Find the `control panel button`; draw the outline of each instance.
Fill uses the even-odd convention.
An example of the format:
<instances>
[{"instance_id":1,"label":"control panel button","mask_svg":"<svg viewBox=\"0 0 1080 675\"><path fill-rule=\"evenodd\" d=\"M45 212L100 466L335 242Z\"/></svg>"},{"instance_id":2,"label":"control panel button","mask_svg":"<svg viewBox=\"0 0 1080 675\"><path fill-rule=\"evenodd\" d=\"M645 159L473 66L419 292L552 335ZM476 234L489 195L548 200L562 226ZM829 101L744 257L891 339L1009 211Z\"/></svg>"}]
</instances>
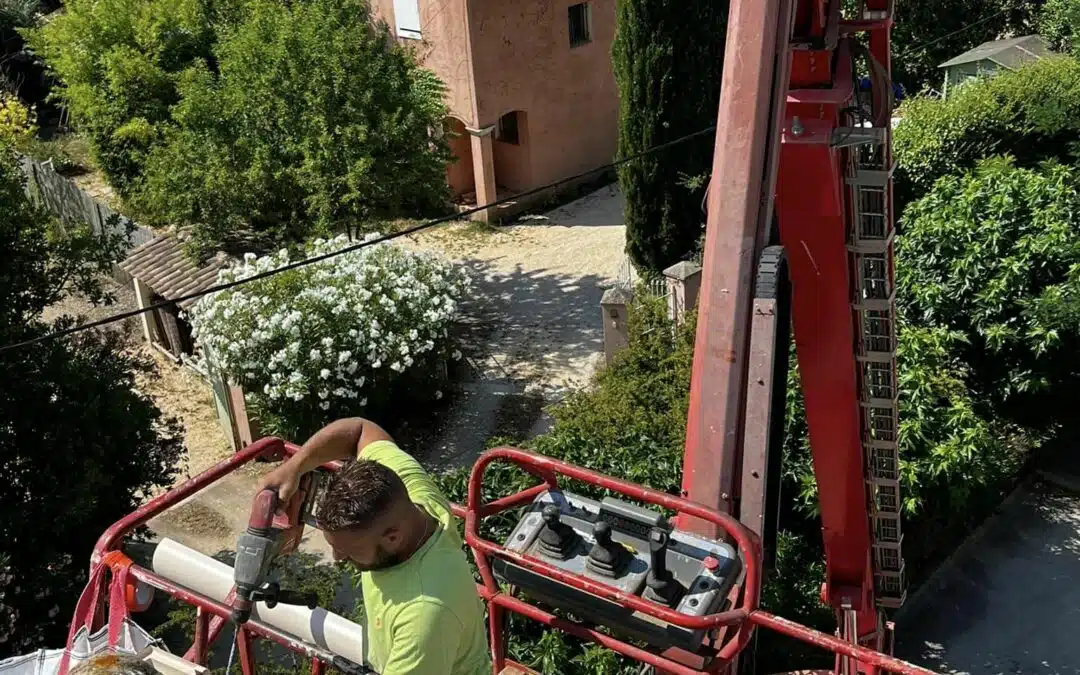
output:
<instances>
[{"instance_id":1,"label":"control panel button","mask_svg":"<svg viewBox=\"0 0 1080 675\"><path fill-rule=\"evenodd\" d=\"M704 559L703 564L704 568L711 573L716 573L719 567L720 563L714 556L709 556Z\"/></svg>"}]
</instances>

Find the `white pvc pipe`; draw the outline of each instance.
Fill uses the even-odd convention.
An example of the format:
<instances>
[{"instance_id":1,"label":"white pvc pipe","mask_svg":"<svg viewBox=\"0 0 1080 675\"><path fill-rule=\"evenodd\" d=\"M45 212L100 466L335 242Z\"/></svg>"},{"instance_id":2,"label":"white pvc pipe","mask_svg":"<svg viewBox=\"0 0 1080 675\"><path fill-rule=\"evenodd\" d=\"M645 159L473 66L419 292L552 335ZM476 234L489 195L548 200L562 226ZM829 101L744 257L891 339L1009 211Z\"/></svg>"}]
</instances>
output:
<instances>
[{"instance_id":1,"label":"white pvc pipe","mask_svg":"<svg viewBox=\"0 0 1080 675\"><path fill-rule=\"evenodd\" d=\"M279 604L271 610L262 603L256 603L251 617L357 664L366 665L366 648L364 627L322 608L311 610L302 606ZM152 565L154 573L223 604L233 587L233 568L166 537L159 542L153 556Z\"/></svg>"}]
</instances>

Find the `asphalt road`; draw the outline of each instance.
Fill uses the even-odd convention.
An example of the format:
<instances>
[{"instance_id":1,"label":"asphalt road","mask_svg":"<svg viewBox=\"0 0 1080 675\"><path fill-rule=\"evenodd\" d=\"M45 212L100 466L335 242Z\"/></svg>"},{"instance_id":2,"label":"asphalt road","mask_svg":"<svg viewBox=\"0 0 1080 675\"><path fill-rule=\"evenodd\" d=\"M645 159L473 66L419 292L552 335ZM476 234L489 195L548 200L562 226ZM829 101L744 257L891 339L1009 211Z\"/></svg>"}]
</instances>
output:
<instances>
[{"instance_id":1,"label":"asphalt road","mask_svg":"<svg viewBox=\"0 0 1080 675\"><path fill-rule=\"evenodd\" d=\"M1057 466L1045 472L1019 489L1006 503L1001 511L963 546L922 595L921 601L898 619L896 655L939 672L978 675L1080 675L1080 482L1068 467Z\"/></svg>"}]
</instances>

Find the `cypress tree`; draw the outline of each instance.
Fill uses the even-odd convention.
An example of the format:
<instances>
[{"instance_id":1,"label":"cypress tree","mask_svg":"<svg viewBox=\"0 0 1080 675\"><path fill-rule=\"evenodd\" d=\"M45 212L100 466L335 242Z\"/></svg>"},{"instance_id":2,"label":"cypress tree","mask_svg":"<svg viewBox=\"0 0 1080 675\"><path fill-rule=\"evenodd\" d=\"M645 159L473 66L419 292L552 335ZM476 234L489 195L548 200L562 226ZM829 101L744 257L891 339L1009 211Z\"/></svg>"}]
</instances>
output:
<instances>
[{"instance_id":1,"label":"cypress tree","mask_svg":"<svg viewBox=\"0 0 1080 675\"><path fill-rule=\"evenodd\" d=\"M715 124L720 88L728 11L728 0L617 0L617 31L612 50L615 76L620 98L618 158L624 158ZM707 134L620 166L618 175L625 202L627 253L640 269L659 271L681 259L694 248L701 235L703 219L701 210L705 180L710 170L714 137Z\"/></svg>"}]
</instances>

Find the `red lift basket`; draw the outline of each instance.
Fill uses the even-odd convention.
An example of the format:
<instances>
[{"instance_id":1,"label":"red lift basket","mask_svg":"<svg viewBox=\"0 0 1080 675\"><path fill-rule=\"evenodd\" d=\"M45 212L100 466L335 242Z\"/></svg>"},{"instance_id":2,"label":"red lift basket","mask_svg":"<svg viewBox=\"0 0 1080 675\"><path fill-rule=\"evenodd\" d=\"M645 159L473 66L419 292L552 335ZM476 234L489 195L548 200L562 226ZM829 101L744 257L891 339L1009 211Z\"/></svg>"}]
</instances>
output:
<instances>
[{"instance_id":1,"label":"red lift basket","mask_svg":"<svg viewBox=\"0 0 1080 675\"><path fill-rule=\"evenodd\" d=\"M483 582L477 586L488 607L489 636L495 674L508 669L525 669L506 658L506 637L502 631L505 611L513 612L596 644L673 675L700 675L725 671L748 643L756 626L765 627L826 650L851 663L851 673L866 667L906 675L933 675L931 671L770 614L758 608L761 573L761 546L759 538L739 521L726 514L697 503L527 451L503 447L487 451L477 461L471 471L465 508L454 505L454 513L465 520L465 539L473 554ZM558 489L560 476L613 492L631 499L688 515L716 525L737 549L745 571L744 581L731 592L732 610L700 617L684 616L658 603L599 584L581 575L566 572L531 556L521 555L481 536L478 529L481 520L527 504L549 489ZM698 667L683 664L675 653L656 654L600 631L562 618L500 590L491 568L491 558L501 558L592 595L625 605L643 614L687 629L711 629L717 640L714 659ZM484 472L495 460L513 464L539 479L539 485L485 504L481 502Z\"/></svg>"},{"instance_id":2,"label":"red lift basket","mask_svg":"<svg viewBox=\"0 0 1080 675\"><path fill-rule=\"evenodd\" d=\"M904 675L936 675L930 671L771 615L757 608L760 567L760 544L755 534L730 517L702 505L526 451L502 447L483 454L472 469L466 506L452 505L455 516L465 519L465 538L474 555L483 581L477 590L488 606L490 642L495 675L511 667L528 673L528 669L506 659L506 637L502 632L504 612L510 611L600 645L665 672L680 675L697 675L722 671L747 644L755 627L762 625L866 666ZM694 516L720 526L738 548L746 574L744 583L733 592L733 609L704 617L685 617L661 605L602 586L582 576L558 570L537 559L515 553L481 537L478 530L480 520L526 504L548 489L557 488L559 476L584 482L643 502ZM137 582L196 607L195 639L182 658L205 666L210 646L221 633L232 612L229 606L182 587L127 559L120 550L123 539L158 515L255 459L277 460L297 452L299 447L276 438L263 438L179 486L155 498L113 525L99 539L91 559L91 583L76 609L71 625L96 631L107 624L111 638L121 630L129 612L130 585ZM583 591L626 604L643 613L690 629L718 628L720 636L717 658L701 671L640 648L599 631L563 619L501 591L491 571L491 557L499 557L544 574ZM313 675L319 675L334 662L334 654L252 619L237 629L238 659L244 675L255 675L253 639L267 639L311 660ZM482 481L486 468L494 461L511 462L538 478L541 484L482 505ZM335 473L342 466L337 461L321 468Z\"/></svg>"}]
</instances>

